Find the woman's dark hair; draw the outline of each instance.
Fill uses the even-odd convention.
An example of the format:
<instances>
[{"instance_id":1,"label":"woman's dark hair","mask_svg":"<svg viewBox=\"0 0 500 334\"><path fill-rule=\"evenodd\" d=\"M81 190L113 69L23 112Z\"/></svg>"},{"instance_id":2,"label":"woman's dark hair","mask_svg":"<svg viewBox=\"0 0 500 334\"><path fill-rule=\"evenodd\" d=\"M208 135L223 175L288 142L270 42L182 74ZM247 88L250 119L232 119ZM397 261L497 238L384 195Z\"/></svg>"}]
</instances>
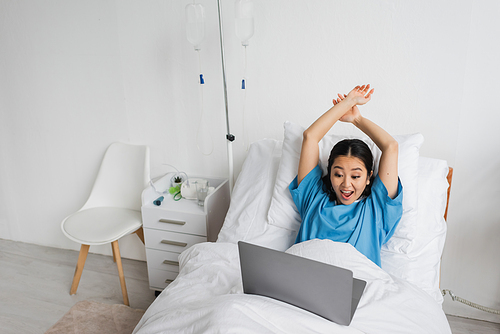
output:
<instances>
[{"instance_id":1,"label":"woman's dark hair","mask_svg":"<svg viewBox=\"0 0 500 334\"><path fill-rule=\"evenodd\" d=\"M337 143L331 150L328 162L327 174L323 178L324 189L328 195L331 201L336 201L336 196L331 183L331 171L333 163L338 156L351 156L360 159L363 163L367 171L368 175L370 175L373 169L373 155L367 144L361 140L357 139L346 139ZM374 179L374 175L372 175L369 183L366 187L362 195L363 196L368 196L371 192L371 186Z\"/></svg>"}]
</instances>

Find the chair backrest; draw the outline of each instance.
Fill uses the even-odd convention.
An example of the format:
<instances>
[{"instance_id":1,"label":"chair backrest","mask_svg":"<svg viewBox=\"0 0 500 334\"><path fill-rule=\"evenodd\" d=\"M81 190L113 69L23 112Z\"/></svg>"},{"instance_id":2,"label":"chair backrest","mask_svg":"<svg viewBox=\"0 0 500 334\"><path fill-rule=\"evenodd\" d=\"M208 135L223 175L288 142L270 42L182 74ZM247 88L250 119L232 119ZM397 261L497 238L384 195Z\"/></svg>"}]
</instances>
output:
<instances>
[{"instance_id":1,"label":"chair backrest","mask_svg":"<svg viewBox=\"0 0 500 334\"><path fill-rule=\"evenodd\" d=\"M142 145L135 145L120 143L113 143L108 148L104 157L90 195L82 209L86 209L94 207L117 207L137 210L141 210L141 196L142 192L146 187L150 179L150 160L149 147Z\"/></svg>"}]
</instances>

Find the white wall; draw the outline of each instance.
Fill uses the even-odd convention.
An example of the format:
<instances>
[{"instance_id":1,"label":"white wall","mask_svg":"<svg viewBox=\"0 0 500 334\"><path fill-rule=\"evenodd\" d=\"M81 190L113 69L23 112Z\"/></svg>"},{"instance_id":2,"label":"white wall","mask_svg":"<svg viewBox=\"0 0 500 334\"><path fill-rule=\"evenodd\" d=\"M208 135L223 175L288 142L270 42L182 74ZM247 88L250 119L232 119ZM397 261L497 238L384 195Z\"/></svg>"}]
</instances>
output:
<instances>
[{"instance_id":1,"label":"white wall","mask_svg":"<svg viewBox=\"0 0 500 334\"><path fill-rule=\"evenodd\" d=\"M472 1L412 1L379 0L373 1L290 0L256 1L255 33L248 46L246 106L243 115L243 92L239 89L243 68L244 52L234 32L233 1L222 0L231 131L237 138L233 146L236 174L240 169L246 153L245 134L250 142L266 137L282 139L282 123L288 120L307 126L329 107L337 92L346 92L357 83L371 83L376 89L373 100L361 112L394 134L422 132L426 140L421 155L446 159L455 171L449 218L449 234L443 261L442 287L451 289L458 295L490 307L500 308L500 265L495 255L500 253L499 213L495 209L499 199L500 133L496 127L499 122L498 87L500 48L498 42L500 4L494 0ZM78 209L86 199L106 147L115 140L151 146L152 176L158 176L170 170L165 163L190 173L217 176L227 176L224 108L216 0L200 0L207 10L206 36L200 55L205 84L203 89L205 117L199 138L202 146L213 141L215 150L207 157L198 150L196 137L200 116L198 56L184 36L184 6L192 1L142 1L66 0L28 1L0 0L0 238L72 249L79 248L63 236L59 226L63 218ZM444 307L448 313L500 321L497 317L446 300ZM124 257L145 259L144 252L136 236L129 236L120 242ZM93 252L110 254L110 248L92 247ZM341 133L350 132L350 128L338 124L334 130Z\"/></svg>"},{"instance_id":2,"label":"white wall","mask_svg":"<svg viewBox=\"0 0 500 334\"><path fill-rule=\"evenodd\" d=\"M498 203L500 199L500 133L498 126L500 119L500 108L498 102L500 45L492 42L500 31L500 3L496 1L474 1L470 9L470 30L463 42L464 52L467 56L462 73L464 79L461 88L460 108L450 113L449 117L459 114L459 129L456 141L455 176L450 203L449 228L443 261L441 285L453 291L461 297L500 310L500 263L497 258L500 253L500 213L498 209ZM445 311L475 318L484 318L491 321L500 322L500 317L448 302Z\"/></svg>"}]
</instances>

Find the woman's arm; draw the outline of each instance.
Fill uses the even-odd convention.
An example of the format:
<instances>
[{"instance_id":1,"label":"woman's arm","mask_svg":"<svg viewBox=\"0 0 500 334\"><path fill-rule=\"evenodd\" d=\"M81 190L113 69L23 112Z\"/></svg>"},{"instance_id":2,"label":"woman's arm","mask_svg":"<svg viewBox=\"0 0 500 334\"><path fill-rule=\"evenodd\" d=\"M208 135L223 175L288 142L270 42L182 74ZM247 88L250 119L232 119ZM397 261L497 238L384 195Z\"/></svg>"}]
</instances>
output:
<instances>
[{"instance_id":1,"label":"woman's arm","mask_svg":"<svg viewBox=\"0 0 500 334\"><path fill-rule=\"evenodd\" d=\"M379 126L373 122L363 117L358 110L357 106L353 106L352 110L344 115L341 121L349 122L353 124L372 139L373 141L382 152L379 165L378 175L385 186L388 192L389 197L394 198L396 197L398 188L398 143L392 136ZM333 103L337 104L341 103L350 97L347 95L343 96L339 94L339 98Z\"/></svg>"},{"instance_id":2,"label":"woman's arm","mask_svg":"<svg viewBox=\"0 0 500 334\"><path fill-rule=\"evenodd\" d=\"M373 141L382 152L379 164L378 175L388 191L388 196L393 199L397 196L398 186L398 143L393 137L375 123L361 116L352 123L372 139Z\"/></svg>"},{"instance_id":3,"label":"woman's arm","mask_svg":"<svg viewBox=\"0 0 500 334\"><path fill-rule=\"evenodd\" d=\"M346 97L341 100L334 100L334 106L327 111L319 118L307 129L303 132L303 139L298 171L298 185L302 180L318 163L319 157L319 148L318 144L335 123L339 120L344 121L344 116L350 112L357 105L361 105L366 103L370 100L373 89L369 91L370 85L356 86Z\"/></svg>"}]
</instances>

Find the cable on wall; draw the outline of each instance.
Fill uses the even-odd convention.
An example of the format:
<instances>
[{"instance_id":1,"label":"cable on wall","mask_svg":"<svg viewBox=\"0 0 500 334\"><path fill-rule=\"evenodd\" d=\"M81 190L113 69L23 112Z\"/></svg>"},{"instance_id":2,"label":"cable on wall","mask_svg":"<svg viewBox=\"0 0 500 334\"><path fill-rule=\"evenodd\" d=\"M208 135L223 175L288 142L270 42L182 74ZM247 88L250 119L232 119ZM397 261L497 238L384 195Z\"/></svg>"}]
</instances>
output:
<instances>
[{"instance_id":1,"label":"cable on wall","mask_svg":"<svg viewBox=\"0 0 500 334\"><path fill-rule=\"evenodd\" d=\"M455 295L452 291L447 289L443 289L442 291L442 295L445 296L447 292L451 297L453 301L457 301L474 308L487 312L500 315L500 310L498 310L490 308L474 303L462 298Z\"/></svg>"}]
</instances>

